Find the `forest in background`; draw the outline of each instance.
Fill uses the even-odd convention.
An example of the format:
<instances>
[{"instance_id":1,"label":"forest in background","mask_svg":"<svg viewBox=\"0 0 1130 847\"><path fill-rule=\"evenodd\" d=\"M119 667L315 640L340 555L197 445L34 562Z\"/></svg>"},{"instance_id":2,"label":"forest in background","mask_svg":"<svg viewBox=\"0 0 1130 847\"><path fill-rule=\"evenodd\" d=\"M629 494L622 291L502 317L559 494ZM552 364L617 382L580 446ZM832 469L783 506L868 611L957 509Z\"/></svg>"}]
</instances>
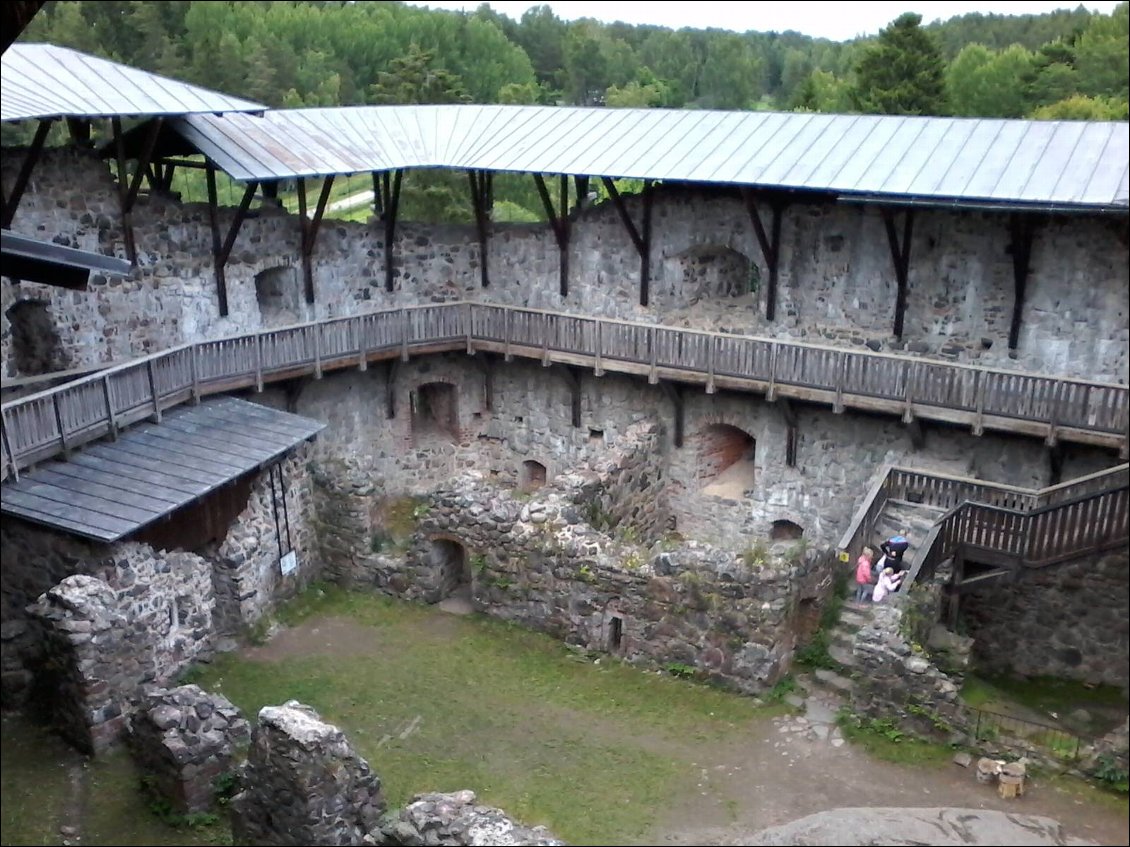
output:
<instances>
[{"instance_id":1,"label":"forest in background","mask_svg":"<svg viewBox=\"0 0 1130 847\"><path fill-rule=\"evenodd\" d=\"M1111 14L1093 13L1082 7L1038 15L968 14L922 27L920 15L905 12L875 37L837 42L791 32L737 32L559 19L549 5L533 7L515 21L483 4L472 12L426 9L395 2L166 0L61 0L47 3L19 39L61 45L277 107L466 102L614 107L793 111L1126 121L1130 96L1130 3L1122 2ZM457 174L413 173L402 198L408 219L470 220L466 181ZM538 220L544 217L531 179L495 179L495 219ZM365 189L353 180L339 179L332 200ZM31 128L4 126L4 144L18 143ZM181 189L194 196L200 187L192 180Z\"/></svg>"}]
</instances>

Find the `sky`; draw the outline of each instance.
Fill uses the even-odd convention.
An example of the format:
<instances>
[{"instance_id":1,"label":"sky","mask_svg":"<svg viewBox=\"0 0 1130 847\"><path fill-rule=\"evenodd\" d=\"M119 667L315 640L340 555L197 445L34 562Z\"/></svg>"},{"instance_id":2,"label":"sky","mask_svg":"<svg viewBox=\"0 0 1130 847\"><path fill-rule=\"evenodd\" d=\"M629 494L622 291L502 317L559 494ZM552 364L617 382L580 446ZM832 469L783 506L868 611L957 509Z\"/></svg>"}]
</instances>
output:
<instances>
[{"instance_id":1,"label":"sky","mask_svg":"<svg viewBox=\"0 0 1130 847\"><path fill-rule=\"evenodd\" d=\"M517 20L531 6L550 5L558 17L567 20L589 17L606 22L621 21L632 24L651 24L672 28L719 28L740 31L797 31L807 35L841 41L860 35L873 35L904 12L911 11L921 14L925 23L973 12L1001 14L1037 14L1059 9L1072 9L1082 5L1089 10L1109 13L1117 4L1117 0L1089 0L1085 2L1017 0L1010 2L919 2L912 0L901 2L822 2L811 0L801 2L741 2L709 2L705 0L652 0L648 2L583 2L576 0L565 2L515 2L490 0L489 5L496 11ZM409 5L472 11L480 5L480 0L455 0L451 2L426 0Z\"/></svg>"}]
</instances>

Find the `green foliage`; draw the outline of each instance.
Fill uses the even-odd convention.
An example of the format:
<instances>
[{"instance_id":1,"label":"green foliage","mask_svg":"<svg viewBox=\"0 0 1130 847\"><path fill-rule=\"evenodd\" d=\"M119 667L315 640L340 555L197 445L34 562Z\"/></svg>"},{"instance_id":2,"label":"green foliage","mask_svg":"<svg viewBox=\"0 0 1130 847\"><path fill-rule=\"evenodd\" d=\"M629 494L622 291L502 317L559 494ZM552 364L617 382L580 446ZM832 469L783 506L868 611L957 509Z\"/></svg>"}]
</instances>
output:
<instances>
[{"instance_id":1,"label":"green foliage","mask_svg":"<svg viewBox=\"0 0 1130 847\"><path fill-rule=\"evenodd\" d=\"M768 547L765 542L761 540L757 540L746 549L742 554L742 559L745 565L752 567L763 567L767 562L769 554Z\"/></svg>"},{"instance_id":2,"label":"green foliage","mask_svg":"<svg viewBox=\"0 0 1130 847\"><path fill-rule=\"evenodd\" d=\"M839 663L832 658L829 652L830 640L826 630L821 629L816 631L813 635L794 655L794 664L800 667L814 669L818 668L833 669L840 668Z\"/></svg>"},{"instance_id":3,"label":"green foliage","mask_svg":"<svg viewBox=\"0 0 1130 847\"><path fill-rule=\"evenodd\" d=\"M1116 792L1124 794L1130 792L1130 775L1114 756L1108 753L1104 753L1098 757L1093 776L1108 788Z\"/></svg>"},{"instance_id":4,"label":"green foliage","mask_svg":"<svg viewBox=\"0 0 1130 847\"><path fill-rule=\"evenodd\" d=\"M1120 100L1098 96L1093 97L1077 94L1063 100L1034 109L1030 117L1039 120L1123 121L1130 115L1130 107L1125 99Z\"/></svg>"},{"instance_id":5,"label":"green foliage","mask_svg":"<svg viewBox=\"0 0 1130 847\"><path fill-rule=\"evenodd\" d=\"M151 776L143 776L139 778L140 791L148 797L148 807L151 813L166 825L176 829L202 829L210 827L219 822L219 816L211 812L195 812L184 814L177 812L167 798L159 794L155 782Z\"/></svg>"},{"instance_id":6,"label":"green foliage","mask_svg":"<svg viewBox=\"0 0 1130 847\"><path fill-rule=\"evenodd\" d=\"M690 665L679 662L671 662L664 666L667 673L673 676L684 679L692 679L696 677L697 673L697 669Z\"/></svg>"},{"instance_id":7,"label":"green foliage","mask_svg":"<svg viewBox=\"0 0 1130 847\"><path fill-rule=\"evenodd\" d=\"M484 573L488 566L488 562L486 556L482 554L475 554L470 556L469 560L469 564L472 570L476 575L480 575Z\"/></svg>"},{"instance_id":8,"label":"green foliage","mask_svg":"<svg viewBox=\"0 0 1130 847\"><path fill-rule=\"evenodd\" d=\"M941 767L949 762L953 754L953 748L949 745L915 738L901 729L890 718L869 718L855 714L845 709L837 716L837 723L846 739L863 747L871 755L881 760L903 764L927 765Z\"/></svg>"},{"instance_id":9,"label":"green foliage","mask_svg":"<svg viewBox=\"0 0 1130 847\"><path fill-rule=\"evenodd\" d=\"M766 702L781 702L788 696L796 692L799 686L794 676L788 674L780 679L772 688L761 696L761 699Z\"/></svg>"},{"instance_id":10,"label":"green foliage","mask_svg":"<svg viewBox=\"0 0 1130 847\"><path fill-rule=\"evenodd\" d=\"M909 12L902 15L880 32L878 40L865 48L855 67L855 82L851 94L857 108L865 113L901 115L942 115L947 113L947 107L944 74L945 68L940 52L929 34L920 28L921 15Z\"/></svg>"},{"instance_id":11,"label":"green foliage","mask_svg":"<svg viewBox=\"0 0 1130 847\"><path fill-rule=\"evenodd\" d=\"M270 615L263 615L253 623L249 624L245 624L242 628L242 640L246 643L253 646L263 646L269 641L270 635L277 622Z\"/></svg>"}]
</instances>

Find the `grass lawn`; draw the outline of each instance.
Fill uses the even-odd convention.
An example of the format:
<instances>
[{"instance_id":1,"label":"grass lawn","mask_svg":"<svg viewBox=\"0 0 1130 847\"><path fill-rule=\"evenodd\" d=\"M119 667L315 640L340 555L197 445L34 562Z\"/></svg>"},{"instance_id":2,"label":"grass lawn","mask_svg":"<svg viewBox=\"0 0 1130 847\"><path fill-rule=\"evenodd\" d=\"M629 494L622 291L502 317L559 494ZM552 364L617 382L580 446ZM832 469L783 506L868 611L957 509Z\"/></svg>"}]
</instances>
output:
<instances>
[{"instance_id":1,"label":"grass lawn","mask_svg":"<svg viewBox=\"0 0 1130 847\"><path fill-rule=\"evenodd\" d=\"M695 745L717 743L736 732L753 731L772 710L745 698L605 660L598 664L581 659L557 641L483 616L457 618L426 607L323 587L306 593L280 613L286 623L295 624L316 617L328 643L286 646L286 632L261 649L227 656L193 675L198 685L222 692L251 717L263 706L295 699L315 708L324 718L340 726L382 779L391 806L401 805L418 791L474 789L482 802L500 806L527 825L544 824L565 840L576 844L622 843L642 835L669 798L688 788ZM343 625L353 634L343 640Z\"/></svg>"}]
</instances>

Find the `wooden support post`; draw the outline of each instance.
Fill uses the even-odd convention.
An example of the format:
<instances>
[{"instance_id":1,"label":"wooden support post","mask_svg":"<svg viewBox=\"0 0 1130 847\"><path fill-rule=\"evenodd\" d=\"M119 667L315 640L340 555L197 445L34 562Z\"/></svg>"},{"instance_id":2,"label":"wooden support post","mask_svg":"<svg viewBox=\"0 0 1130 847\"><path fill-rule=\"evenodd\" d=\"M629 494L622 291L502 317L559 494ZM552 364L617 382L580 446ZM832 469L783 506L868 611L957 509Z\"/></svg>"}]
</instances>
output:
<instances>
[{"instance_id":1,"label":"wooden support post","mask_svg":"<svg viewBox=\"0 0 1130 847\"><path fill-rule=\"evenodd\" d=\"M199 372L198 353L199 347L194 343L190 348L190 365L192 385L191 389L193 406L200 403L201 394L199 382Z\"/></svg>"},{"instance_id":2,"label":"wooden support post","mask_svg":"<svg viewBox=\"0 0 1130 847\"><path fill-rule=\"evenodd\" d=\"M128 184L126 166L123 131L120 117L115 116L111 118L112 133L115 146L115 151L118 195L123 229L123 239L126 255L131 263L136 263L136 246L132 226L132 218L128 200Z\"/></svg>"},{"instance_id":3,"label":"wooden support post","mask_svg":"<svg viewBox=\"0 0 1130 847\"><path fill-rule=\"evenodd\" d=\"M778 406L781 410L786 424L786 439L785 462L787 467L795 467L797 459L798 431L798 421L795 411L787 397L781 397L776 401Z\"/></svg>"},{"instance_id":4,"label":"wooden support post","mask_svg":"<svg viewBox=\"0 0 1130 847\"><path fill-rule=\"evenodd\" d=\"M297 181L298 185L299 214L301 243L301 259L306 303L311 304L315 303L315 292L312 268L312 259L318 233L335 177L331 175L324 179L312 220L308 218L305 185L305 178L299 177Z\"/></svg>"},{"instance_id":5,"label":"wooden support post","mask_svg":"<svg viewBox=\"0 0 1130 847\"><path fill-rule=\"evenodd\" d=\"M220 316L227 316L229 312L226 284L224 269L234 245L235 241L258 185L258 181L254 180L248 183L243 197L223 242L221 244L218 216L218 203L215 178L215 166L209 162L206 171L209 211L213 245L214 271L216 281Z\"/></svg>"},{"instance_id":6,"label":"wooden support post","mask_svg":"<svg viewBox=\"0 0 1130 847\"><path fill-rule=\"evenodd\" d=\"M972 434L979 436L983 435L984 430L983 423L983 413L985 398L987 375L983 370L977 370L975 377L975 417L972 429Z\"/></svg>"},{"instance_id":7,"label":"wooden support post","mask_svg":"<svg viewBox=\"0 0 1130 847\"><path fill-rule=\"evenodd\" d=\"M1048 423L1048 427L1045 438L1045 442L1048 447L1055 447L1058 442L1058 413L1059 399L1064 391L1065 385L1062 380L1057 380L1052 389L1051 394L1051 399L1049 403Z\"/></svg>"},{"instance_id":8,"label":"wooden support post","mask_svg":"<svg viewBox=\"0 0 1130 847\"><path fill-rule=\"evenodd\" d=\"M358 338L358 371L367 371L367 365L368 347L366 337L366 328L365 324L366 316L361 316L356 319L356 323Z\"/></svg>"},{"instance_id":9,"label":"wooden support post","mask_svg":"<svg viewBox=\"0 0 1130 847\"><path fill-rule=\"evenodd\" d=\"M410 332L408 314L407 309L401 308L398 313L400 318L401 334L401 341L400 360L406 362L409 360L409 336Z\"/></svg>"},{"instance_id":10,"label":"wooden support post","mask_svg":"<svg viewBox=\"0 0 1130 847\"><path fill-rule=\"evenodd\" d=\"M7 419L6 415L0 413L0 438L9 468L15 481L18 482L20 478L19 468L13 452L8 434Z\"/></svg>"},{"instance_id":11,"label":"wooden support post","mask_svg":"<svg viewBox=\"0 0 1130 847\"><path fill-rule=\"evenodd\" d=\"M384 222L385 284L386 292L394 291L394 243L399 202L403 173L402 169L397 169L391 180L388 171L382 174L384 197L382 203L382 218Z\"/></svg>"},{"instance_id":12,"label":"wooden support post","mask_svg":"<svg viewBox=\"0 0 1130 847\"><path fill-rule=\"evenodd\" d=\"M480 255L480 283L482 288L489 287L488 258L489 213L488 198L490 193L488 187L491 177L489 172L483 171L467 170L468 178L479 243Z\"/></svg>"},{"instance_id":13,"label":"wooden support post","mask_svg":"<svg viewBox=\"0 0 1130 847\"><path fill-rule=\"evenodd\" d=\"M261 393L264 387L263 372L263 341L261 332L255 333L255 346L256 356L255 360L256 366L256 391Z\"/></svg>"},{"instance_id":14,"label":"wooden support post","mask_svg":"<svg viewBox=\"0 0 1130 847\"><path fill-rule=\"evenodd\" d=\"M835 398L833 405L833 413L840 414L844 411L843 395L847 372L848 354L840 351L839 356L840 360L837 377Z\"/></svg>"},{"instance_id":15,"label":"wooden support post","mask_svg":"<svg viewBox=\"0 0 1130 847\"><path fill-rule=\"evenodd\" d=\"M767 235L753 190L744 186L741 191L768 273L765 302L765 316L767 321L771 322L775 320L775 314L779 273L780 247L782 215L787 204L780 199L770 198L769 203L771 216L770 225L770 233Z\"/></svg>"},{"instance_id":16,"label":"wooden support post","mask_svg":"<svg viewBox=\"0 0 1130 847\"><path fill-rule=\"evenodd\" d=\"M684 423L685 419L683 395L678 385L665 381L659 384L664 393L672 403L674 411L673 440L674 447L681 448L684 442Z\"/></svg>"},{"instance_id":17,"label":"wooden support post","mask_svg":"<svg viewBox=\"0 0 1130 847\"><path fill-rule=\"evenodd\" d=\"M10 195L3 200L2 209L2 228L9 229L23 194L26 189L32 171L40 156L54 118L47 118L39 121L33 140L22 162L18 172Z\"/></svg>"},{"instance_id":18,"label":"wooden support post","mask_svg":"<svg viewBox=\"0 0 1130 847\"><path fill-rule=\"evenodd\" d=\"M385 370L386 412L387 419L394 419L396 415L395 390L395 384L400 364L398 360L394 359L390 361Z\"/></svg>"},{"instance_id":19,"label":"wooden support post","mask_svg":"<svg viewBox=\"0 0 1130 847\"><path fill-rule=\"evenodd\" d=\"M658 383L657 363L657 346L656 329L653 325L648 328L649 373L648 378L649 383L654 385Z\"/></svg>"},{"instance_id":20,"label":"wooden support post","mask_svg":"<svg viewBox=\"0 0 1130 847\"><path fill-rule=\"evenodd\" d=\"M322 358L323 354L322 347L322 329L324 324L320 323L316 323L311 326L314 336L314 378L318 380L322 379Z\"/></svg>"},{"instance_id":21,"label":"wooden support post","mask_svg":"<svg viewBox=\"0 0 1130 847\"><path fill-rule=\"evenodd\" d=\"M147 361L147 369L148 383L152 400L153 410L152 418L156 423L160 423L162 419L162 413L155 371L154 359L151 356Z\"/></svg>"},{"instance_id":22,"label":"wooden support post","mask_svg":"<svg viewBox=\"0 0 1130 847\"><path fill-rule=\"evenodd\" d=\"M157 117L152 119L148 127L140 156L137 161L137 168L129 185L125 198L124 213L131 216L145 172L149 169L156 143L163 125L163 117Z\"/></svg>"},{"instance_id":23,"label":"wooden support post","mask_svg":"<svg viewBox=\"0 0 1130 847\"><path fill-rule=\"evenodd\" d=\"M1048 447L1047 454L1049 465L1049 475L1048 486L1058 485L1062 480L1062 476L1065 452L1062 442Z\"/></svg>"},{"instance_id":24,"label":"wooden support post","mask_svg":"<svg viewBox=\"0 0 1130 847\"><path fill-rule=\"evenodd\" d=\"M597 319L595 323L595 352L594 375L599 377L603 375L604 371L602 363L602 349L603 321Z\"/></svg>"},{"instance_id":25,"label":"wooden support post","mask_svg":"<svg viewBox=\"0 0 1130 847\"><path fill-rule=\"evenodd\" d=\"M70 139L73 145L80 148L87 149L93 147L91 136L91 119L81 118L67 117L66 122L67 128Z\"/></svg>"},{"instance_id":26,"label":"wooden support post","mask_svg":"<svg viewBox=\"0 0 1130 847\"><path fill-rule=\"evenodd\" d=\"M533 174L535 183L549 222L553 231L558 248L559 256L559 294L563 298L568 296L568 252L570 232L570 224L567 212L567 203L563 202L560 214L556 213L542 174ZM567 188L566 178L562 177L563 183ZM563 193L561 197L566 198L567 194Z\"/></svg>"},{"instance_id":27,"label":"wooden support post","mask_svg":"<svg viewBox=\"0 0 1130 847\"><path fill-rule=\"evenodd\" d=\"M113 440L117 440L119 430L115 411L110 389L109 376L103 376L101 381L102 385L104 404L106 409L106 413L110 426L110 435Z\"/></svg>"},{"instance_id":28,"label":"wooden support post","mask_svg":"<svg viewBox=\"0 0 1130 847\"><path fill-rule=\"evenodd\" d=\"M918 370L917 363L912 361L908 361L905 366L906 370L904 384L905 382L905 397L904 410L902 421L907 424L914 420L913 401L913 379Z\"/></svg>"},{"instance_id":29,"label":"wooden support post","mask_svg":"<svg viewBox=\"0 0 1130 847\"><path fill-rule=\"evenodd\" d=\"M542 355L541 362L543 367L547 367L551 364L549 352L549 323L550 315L543 313L540 315L542 324L541 332L542 338Z\"/></svg>"},{"instance_id":30,"label":"wooden support post","mask_svg":"<svg viewBox=\"0 0 1130 847\"><path fill-rule=\"evenodd\" d=\"M508 363L512 360L511 347L512 325L512 311L508 308L505 313L504 324L504 361Z\"/></svg>"},{"instance_id":31,"label":"wooden support post","mask_svg":"<svg viewBox=\"0 0 1130 847\"><path fill-rule=\"evenodd\" d=\"M468 302L464 304L462 311L465 332L466 352L467 356L475 356L477 351L474 347L473 330L473 314L474 304Z\"/></svg>"},{"instance_id":32,"label":"wooden support post","mask_svg":"<svg viewBox=\"0 0 1130 847\"><path fill-rule=\"evenodd\" d=\"M707 394L712 394L716 393L715 380L715 359L716 337L710 334L707 349L707 381L705 390Z\"/></svg>"},{"instance_id":33,"label":"wooden support post","mask_svg":"<svg viewBox=\"0 0 1130 847\"><path fill-rule=\"evenodd\" d=\"M914 451L920 450L924 447L925 441L925 433L919 418L914 418L905 425Z\"/></svg>"},{"instance_id":34,"label":"wooden support post","mask_svg":"<svg viewBox=\"0 0 1130 847\"><path fill-rule=\"evenodd\" d=\"M912 238L914 215L913 209L905 209L904 214L901 240L896 228L895 211L887 207L881 207L881 213L884 221L896 276L897 288L893 332L896 338L902 339L907 297L910 246Z\"/></svg>"},{"instance_id":35,"label":"wooden support post","mask_svg":"<svg viewBox=\"0 0 1130 847\"><path fill-rule=\"evenodd\" d=\"M493 412L494 408L494 357L488 353L484 353L482 360L482 364L484 380L483 386L484 402L485 411Z\"/></svg>"},{"instance_id":36,"label":"wooden support post","mask_svg":"<svg viewBox=\"0 0 1130 847\"><path fill-rule=\"evenodd\" d=\"M646 179L643 202L644 206L644 227L649 241L644 240L631 218L623 199L611 178L602 176L601 179L626 230L641 259L640 288L640 305L648 306L650 269L649 258L650 249L651 181Z\"/></svg>"},{"instance_id":37,"label":"wooden support post","mask_svg":"<svg viewBox=\"0 0 1130 847\"><path fill-rule=\"evenodd\" d=\"M1017 350L1030 267L1031 250L1036 221L1032 215L1024 215L1013 212L1010 216L1010 230L1011 240L1010 251L1012 258L1014 281L1014 302L1010 325L1008 346L1010 350Z\"/></svg>"},{"instance_id":38,"label":"wooden support post","mask_svg":"<svg viewBox=\"0 0 1130 847\"><path fill-rule=\"evenodd\" d=\"M60 394L57 392L52 394L52 405L55 419L59 435L59 439L63 455L69 458L70 450L66 430L60 408L59 404Z\"/></svg>"},{"instance_id":39,"label":"wooden support post","mask_svg":"<svg viewBox=\"0 0 1130 847\"><path fill-rule=\"evenodd\" d=\"M766 395L767 402L773 402L777 399L776 376L776 370L779 347L777 343L773 342L770 348L770 364L769 383Z\"/></svg>"},{"instance_id":40,"label":"wooden support post","mask_svg":"<svg viewBox=\"0 0 1130 847\"><path fill-rule=\"evenodd\" d=\"M570 390L571 412L571 423L574 428L581 428L581 370L568 365L560 365L560 371L564 376Z\"/></svg>"}]
</instances>

